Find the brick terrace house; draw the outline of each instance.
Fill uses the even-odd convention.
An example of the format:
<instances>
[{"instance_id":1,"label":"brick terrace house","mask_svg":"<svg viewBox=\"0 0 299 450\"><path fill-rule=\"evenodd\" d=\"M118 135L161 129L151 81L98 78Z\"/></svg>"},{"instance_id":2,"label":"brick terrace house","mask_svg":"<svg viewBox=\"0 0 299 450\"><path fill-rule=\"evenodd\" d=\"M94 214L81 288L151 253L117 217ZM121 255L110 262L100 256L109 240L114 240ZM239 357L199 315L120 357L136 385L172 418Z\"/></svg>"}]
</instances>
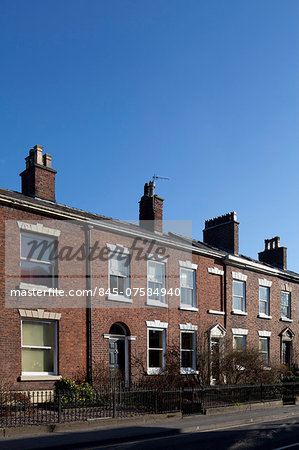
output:
<instances>
[{"instance_id":1,"label":"brick terrace house","mask_svg":"<svg viewBox=\"0 0 299 450\"><path fill-rule=\"evenodd\" d=\"M286 248L280 246L279 237L265 241L265 249L259 254L259 261L239 255L238 221L235 212L206 221L202 242L183 237L172 233L163 233L163 200L154 193L154 182L146 183L139 205L139 225L133 225L62 205L55 201L55 179L56 171L52 169L51 156L42 152L42 146L34 146L26 160L26 169L21 173L22 193L0 189L1 226L0 253L2 271L0 287L1 308L0 319L0 380L10 380L14 389L25 390L48 389L53 388L53 382L61 377L72 377L77 373L84 373L91 380L93 364L105 365L120 372L126 381L135 380L133 359L141 361L148 375L157 375L163 367L165 350L173 344L180 348L180 372L186 375L196 373L196 335L203 332L207 335L212 348L219 347L224 340L236 349L248 346L259 348L265 362L283 363L291 367L295 364L298 326L299 275L286 269ZM53 248L59 255L58 259L50 257ZM61 296L57 291L63 291L67 295Z\"/></svg>"}]
</instances>

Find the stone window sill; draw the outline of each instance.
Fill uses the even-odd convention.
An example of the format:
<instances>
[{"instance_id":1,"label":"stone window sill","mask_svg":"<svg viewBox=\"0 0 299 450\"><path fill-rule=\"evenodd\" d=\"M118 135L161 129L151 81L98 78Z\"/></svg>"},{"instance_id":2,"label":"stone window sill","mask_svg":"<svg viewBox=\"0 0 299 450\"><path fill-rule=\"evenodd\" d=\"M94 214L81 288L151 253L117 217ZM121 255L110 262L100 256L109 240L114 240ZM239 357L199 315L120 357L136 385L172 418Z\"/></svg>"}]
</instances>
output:
<instances>
[{"instance_id":1,"label":"stone window sill","mask_svg":"<svg viewBox=\"0 0 299 450\"><path fill-rule=\"evenodd\" d=\"M191 368L181 368L180 370L180 374L185 375L192 375L197 374L200 372L196 370Z\"/></svg>"},{"instance_id":2,"label":"stone window sill","mask_svg":"<svg viewBox=\"0 0 299 450\"><path fill-rule=\"evenodd\" d=\"M281 316L280 321L292 323L294 321L291 319L286 317L282 317Z\"/></svg>"},{"instance_id":3,"label":"stone window sill","mask_svg":"<svg viewBox=\"0 0 299 450\"><path fill-rule=\"evenodd\" d=\"M164 303L159 301L147 300L146 305L148 306L157 307L168 308L168 304Z\"/></svg>"},{"instance_id":4,"label":"stone window sill","mask_svg":"<svg viewBox=\"0 0 299 450\"><path fill-rule=\"evenodd\" d=\"M157 375L161 374L162 370L162 368L148 368L147 370L147 374L150 375Z\"/></svg>"},{"instance_id":5,"label":"stone window sill","mask_svg":"<svg viewBox=\"0 0 299 450\"><path fill-rule=\"evenodd\" d=\"M56 291L57 288L51 288L47 286L30 284L21 282L19 285L19 290L23 290L38 291L42 291L43 293L44 294L57 292Z\"/></svg>"},{"instance_id":6,"label":"stone window sill","mask_svg":"<svg viewBox=\"0 0 299 450\"><path fill-rule=\"evenodd\" d=\"M180 310L184 310L189 311L198 312L198 308L185 305L181 305L179 308Z\"/></svg>"},{"instance_id":7,"label":"stone window sill","mask_svg":"<svg viewBox=\"0 0 299 450\"><path fill-rule=\"evenodd\" d=\"M125 297L120 295L109 295L107 298L107 300L112 301L127 303L133 303L132 299L130 298Z\"/></svg>"},{"instance_id":8,"label":"stone window sill","mask_svg":"<svg viewBox=\"0 0 299 450\"><path fill-rule=\"evenodd\" d=\"M261 313L259 313L258 316L258 318L269 319L267 320L272 319L272 316Z\"/></svg>"},{"instance_id":9,"label":"stone window sill","mask_svg":"<svg viewBox=\"0 0 299 450\"><path fill-rule=\"evenodd\" d=\"M221 315L225 315L225 312L224 311L212 310L211 310L206 311L210 314Z\"/></svg>"},{"instance_id":10,"label":"stone window sill","mask_svg":"<svg viewBox=\"0 0 299 450\"><path fill-rule=\"evenodd\" d=\"M56 381L61 379L61 376L55 375L21 375L20 377L20 381Z\"/></svg>"},{"instance_id":11,"label":"stone window sill","mask_svg":"<svg viewBox=\"0 0 299 450\"><path fill-rule=\"evenodd\" d=\"M230 313L234 315L247 316L248 314L249 313L240 310L234 310Z\"/></svg>"}]
</instances>

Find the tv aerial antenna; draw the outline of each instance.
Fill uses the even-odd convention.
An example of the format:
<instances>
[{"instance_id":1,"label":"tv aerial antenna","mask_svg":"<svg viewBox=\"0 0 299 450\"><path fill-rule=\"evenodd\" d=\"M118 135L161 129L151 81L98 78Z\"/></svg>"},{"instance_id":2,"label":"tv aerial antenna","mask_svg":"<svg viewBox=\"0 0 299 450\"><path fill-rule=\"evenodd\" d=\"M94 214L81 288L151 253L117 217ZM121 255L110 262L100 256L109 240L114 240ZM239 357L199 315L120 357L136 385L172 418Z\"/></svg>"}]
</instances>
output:
<instances>
[{"instance_id":1,"label":"tv aerial antenna","mask_svg":"<svg viewBox=\"0 0 299 450\"><path fill-rule=\"evenodd\" d=\"M150 188L150 195L153 196L155 191L155 184L156 180L170 180L170 178L166 177L159 176L155 174L154 174L152 178L152 180L153 181L149 182Z\"/></svg>"},{"instance_id":2,"label":"tv aerial antenna","mask_svg":"<svg viewBox=\"0 0 299 450\"><path fill-rule=\"evenodd\" d=\"M155 181L159 179L160 180L170 180L170 178L168 177L159 176L155 174L154 174L152 178L154 183L155 183Z\"/></svg>"}]
</instances>

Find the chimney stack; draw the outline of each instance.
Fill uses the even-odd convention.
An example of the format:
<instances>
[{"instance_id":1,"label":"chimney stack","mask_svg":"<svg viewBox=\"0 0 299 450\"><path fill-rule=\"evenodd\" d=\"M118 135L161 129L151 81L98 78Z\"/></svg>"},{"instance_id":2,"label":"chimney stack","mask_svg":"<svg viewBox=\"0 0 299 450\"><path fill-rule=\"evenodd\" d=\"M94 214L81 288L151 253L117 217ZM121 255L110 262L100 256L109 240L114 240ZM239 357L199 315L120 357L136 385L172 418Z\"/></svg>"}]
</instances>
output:
<instances>
[{"instance_id":1,"label":"chimney stack","mask_svg":"<svg viewBox=\"0 0 299 450\"><path fill-rule=\"evenodd\" d=\"M286 270L287 268L287 247L280 247L280 237L277 236L271 239L265 239L265 250L258 254L259 261L267 263L279 268Z\"/></svg>"},{"instance_id":2,"label":"chimney stack","mask_svg":"<svg viewBox=\"0 0 299 450\"><path fill-rule=\"evenodd\" d=\"M163 232L163 199L159 197L155 194L155 181L151 181L145 184L144 189L144 194L141 198L139 205L139 225L151 231Z\"/></svg>"},{"instance_id":3,"label":"chimney stack","mask_svg":"<svg viewBox=\"0 0 299 450\"><path fill-rule=\"evenodd\" d=\"M43 146L37 145L29 151L29 156L25 158L26 164L26 169L20 174L22 185L22 193L25 195L55 202L55 176L57 172L52 169L52 156L48 154L43 154Z\"/></svg>"},{"instance_id":4,"label":"chimney stack","mask_svg":"<svg viewBox=\"0 0 299 450\"><path fill-rule=\"evenodd\" d=\"M205 221L205 228L203 231L203 242L226 251L233 254L239 254L239 222L237 222L237 216L236 212L230 212L230 213Z\"/></svg>"}]
</instances>

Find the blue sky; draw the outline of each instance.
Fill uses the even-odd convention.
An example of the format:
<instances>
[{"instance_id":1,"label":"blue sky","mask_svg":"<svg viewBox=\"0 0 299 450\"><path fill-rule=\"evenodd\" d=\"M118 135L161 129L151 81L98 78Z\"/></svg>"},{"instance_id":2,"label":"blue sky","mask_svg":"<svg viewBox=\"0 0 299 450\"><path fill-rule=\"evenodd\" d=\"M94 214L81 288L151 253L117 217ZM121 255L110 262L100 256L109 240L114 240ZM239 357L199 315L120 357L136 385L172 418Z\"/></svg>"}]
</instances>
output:
<instances>
[{"instance_id":1,"label":"blue sky","mask_svg":"<svg viewBox=\"0 0 299 450\"><path fill-rule=\"evenodd\" d=\"M0 0L1 107L0 161L1 187L20 191L19 173L24 169L24 159L32 145L41 144L53 157L53 166L57 171L57 202L116 218L132 220L138 218L138 201L142 195L144 183L156 174L170 177L170 181L158 181L156 192L164 198L164 219L192 220L194 238L202 239L203 220L236 210L240 224L240 252L254 258L264 247L264 239L281 235L281 244L288 247L288 267L299 272L298 145L299 92L298 61L298 0L134 0L83 0L45 1Z\"/></svg>"}]
</instances>

